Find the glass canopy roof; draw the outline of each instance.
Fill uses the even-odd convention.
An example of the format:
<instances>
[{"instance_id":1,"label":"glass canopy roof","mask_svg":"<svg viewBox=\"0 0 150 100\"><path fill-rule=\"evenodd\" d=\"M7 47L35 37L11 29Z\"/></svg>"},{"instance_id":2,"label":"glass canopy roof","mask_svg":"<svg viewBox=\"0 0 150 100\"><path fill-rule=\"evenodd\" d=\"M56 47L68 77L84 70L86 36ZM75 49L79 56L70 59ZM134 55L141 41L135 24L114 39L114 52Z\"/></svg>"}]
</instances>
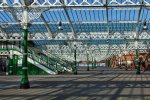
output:
<instances>
[{"instance_id":1,"label":"glass canopy roof","mask_svg":"<svg viewBox=\"0 0 150 100\"><path fill-rule=\"evenodd\" d=\"M55 50L57 44L57 47L66 46L70 47L70 51L73 47L73 43L75 42L79 45L86 46L86 50L82 52L91 51L90 47L93 45L97 45L100 49L107 46L120 45L125 51L128 45L129 44L133 44L138 36L139 48L142 52L146 52L147 48L145 50L140 49L140 46L145 45L146 48L150 43L150 0L30 0L28 8L28 17L30 26L28 27L29 35L29 41L33 41L35 45L39 46L46 46L47 50L45 51L51 51ZM0 0L0 29L1 31L0 36L6 35L5 39L12 40L8 37L15 36L22 37L22 29L23 19L22 15L25 7L24 0ZM100 50L97 52L103 52L104 55L110 54L114 54L114 51L111 51L111 48L107 48L107 50ZM61 24L62 30L58 29L59 23L63 23ZM56 51L57 55L63 52ZM120 49L116 49L116 55ZM142 28L146 25L147 29ZM133 46L132 50L136 50ZM73 53L72 51L67 53Z\"/></svg>"}]
</instances>

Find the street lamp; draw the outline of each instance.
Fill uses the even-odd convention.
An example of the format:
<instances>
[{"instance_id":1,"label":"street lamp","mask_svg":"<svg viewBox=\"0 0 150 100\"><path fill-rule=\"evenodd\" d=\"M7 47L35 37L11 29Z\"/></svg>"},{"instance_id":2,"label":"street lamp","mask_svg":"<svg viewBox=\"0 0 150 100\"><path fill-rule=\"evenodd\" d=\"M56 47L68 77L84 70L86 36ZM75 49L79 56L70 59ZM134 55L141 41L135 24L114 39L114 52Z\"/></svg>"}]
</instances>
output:
<instances>
[{"instance_id":1,"label":"street lamp","mask_svg":"<svg viewBox=\"0 0 150 100\"><path fill-rule=\"evenodd\" d=\"M35 0L24 0L25 6L27 6L31 5L34 1Z\"/></svg>"},{"instance_id":2,"label":"street lamp","mask_svg":"<svg viewBox=\"0 0 150 100\"><path fill-rule=\"evenodd\" d=\"M127 57L126 56L128 52L125 50L124 53L125 63L126 67L125 65L125 70L128 70L128 66L127 68L128 64Z\"/></svg>"},{"instance_id":3,"label":"street lamp","mask_svg":"<svg viewBox=\"0 0 150 100\"><path fill-rule=\"evenodd\" d=\"M60 21L58 26L58 30L63 30L62 26L62 22Z\"/></svg>"},{"instance_id":4,"label":"street lamp","mask_svg":"<svg viewBox=\"0 0 150 100\"><path fill-rule=\"evenodd\" d=\"M143 30L147 30L148 29L146 21L144 21L143 28Z\"/></svg>"},{"instance_id":5,"label":"street lamp","mask_svg":"<svg viewBox=\"0 0 150 100\"><path fill-rule=\"evenodd\" d=\"M121 56L122 56L120 52L118 55L119 58L118 62L120 68L122 63Z\"/></svg>"},{"instance_id":6,"label":"street lamp","mask_svg":"<svg viewBox=\"0 0 150 100\"><path fill-rule=\"evenodd\" d=\"M89 51L87 51L87 71L89 71Z\"/></svg>"},{"instance_id":7,"label":"street lamp","mask_svg":"<svg viewBox=\"0 0 150 100\"><path fill-rule=\"evenodd\" d=\"M23 13L22 17L23 16L22 22L24 23L22 24L23 30L23 58L22 63L23 61L22 66L22 77L20 85L21 90L22 89L26 89L30 88L30 84L28 78L28 71L27 73L28 68L27 64L27 60L28 54L27 56L28 51L27 53L28 47L27 49L28 45L28 33L29 21L28 17L29 19L28 14L28 8L27 7L34 1L32 0L24 0L25 6Z\"/></svg>"},{"instance_id":8,"label":"street lamp","mask_svg":"<svg viewBox=\"0 0 150 100\"><path fill-rule=\"evenodd\" d=\"M77 74L77 66L76 55L77 43L75 42L73 43L74 51L74 63L75 67L73 69L74 74Z\"/></svg>"},{"instance_id":9,"label":"street lamp","mask_svg":"<svg viewBox=\"0 0 150 100\"><path fill-rule=\"evenodd\" d=\"M138 55L139 55L138 52L138 41L135 41L134 46L135 44L136 54L135 62L136 68L136 74L140 74L140 67L138 63L139 62Z\"/></svg>"}]
</instances>

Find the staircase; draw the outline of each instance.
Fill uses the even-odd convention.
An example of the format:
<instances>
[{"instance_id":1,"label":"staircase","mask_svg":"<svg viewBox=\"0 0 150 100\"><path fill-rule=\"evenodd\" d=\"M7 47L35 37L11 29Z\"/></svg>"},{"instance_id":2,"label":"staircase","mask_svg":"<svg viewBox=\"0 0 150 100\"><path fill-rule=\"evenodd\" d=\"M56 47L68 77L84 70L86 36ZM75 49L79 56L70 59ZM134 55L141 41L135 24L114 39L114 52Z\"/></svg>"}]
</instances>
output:
<instances>
[{"instance_id":1,"label":"staircase","mask_svg":"<svg viewBox=\"0 0 150 100\"><path fill-rule=\"evenodd\" d=\"M34 60L39 62L43 64L44 65L49 66L47 67L52 66L54 67L50 67L52 71L53 70L56 72L72 72L72 63L64 60L60 58L50 54L48 55L47 55L43 53L38 53L31 51L30 54L35 56L29 56L33 58L31 59L35 59Z\"/></svg>"},{"instance_id":2,"label":"staircase","mask_svg":"<svg viewBox=\"0 0 150 100\"><path fill-rule=\"evenodd\" d=\"M56 74L60 73L69 72L69 73L73 71L72 70L71 63L62 59L58 57L56 57L53 55L48 55L48 56L44 54L40 55L32 50L30 50L28 54L28 62L29 62L34 65L43 70L49 74ZM0 50L6 52L6 50L10 52L10 51L14 53L12 54L18 55L22 55L22 50L19 48L15 46L12 48L2 49ZM9 53L8 54L9 56Z\"/></svg>"}]
</instances>

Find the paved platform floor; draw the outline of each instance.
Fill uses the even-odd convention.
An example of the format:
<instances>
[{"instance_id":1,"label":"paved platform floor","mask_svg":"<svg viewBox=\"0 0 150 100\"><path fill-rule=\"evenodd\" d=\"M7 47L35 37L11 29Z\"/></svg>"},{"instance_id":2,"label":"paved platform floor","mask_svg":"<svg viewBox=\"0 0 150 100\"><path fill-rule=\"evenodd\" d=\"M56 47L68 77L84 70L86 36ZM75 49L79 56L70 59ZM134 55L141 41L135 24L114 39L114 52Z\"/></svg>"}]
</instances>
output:
<instances>
[{"instance_id":1,"label":"paved platform floor","mask_svg":"<svg viewBox=\"0 0 150 100\"><path fill-rule=\"evenodd\" d=\"M137 75L136 76L135 71L126 71L123 69L114 69L102 68L100 69L88 71L84 70L83 69L78 72L78 75L47 75L29 76L30 83L31 87L30 89L19 89L20 76L0 76L0 100L150 100L150 72L141 72L141 75Z\"/></svg>"}]
</instances>

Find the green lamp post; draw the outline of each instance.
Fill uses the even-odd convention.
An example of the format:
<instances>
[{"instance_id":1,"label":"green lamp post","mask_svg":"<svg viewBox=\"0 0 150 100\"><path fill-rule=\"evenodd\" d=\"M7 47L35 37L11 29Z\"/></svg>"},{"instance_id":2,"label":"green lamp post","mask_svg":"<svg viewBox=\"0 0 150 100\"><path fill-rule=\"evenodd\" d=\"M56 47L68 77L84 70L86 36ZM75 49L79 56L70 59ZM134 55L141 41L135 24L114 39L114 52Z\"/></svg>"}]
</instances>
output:
<instances>
[{"instance_id":1,"label":"green lamp post","mask_svg":"<svg viewBox=\"0 0 150 100\"><path fill-rule=\"evenodd\" d=\"M30 84L28 79L28 75L27 68L28 70L27 61L27 55L28 57L27 53L27 49L28 37L28 24L29 26L28 19L28 8L27 7L34 1L32 0L24 0L25 6L23 13L23 25L22 23L23 31L23 53L22 68L22 78L20 84L20 88L22 89L26 89L30 88Z\"/></svg>"},{"instance_id":2,"label":"green lamp post","mask_svg":"<svg viewBox=\"0 0 150 100\"><path fill-rule=\"evenodd\" d=\"M74 44L74 70L73 71L76 76L77 72L77 67L76 54L76 50L77 46L76 48L76 41Z\"/></svg>"},{"instance_id":3,"label":"green lamp post","mask_svg":"<svg viewBox=\"0 0 150 100\"><path fill-rule=\"evenodd\" d=\"M94 68L96 68L96 59L94 59Z\"/></svg>"},{"instance_id":4,"label":"green lamp post","mask_svg":"<svg viewBox=\"0 0 150 100\"><path fill-rule=\"evenodd\" d=\"M89 68L89 52L87 50L87 71L91 70Z\"/></svg>"},{"instance_id":5,"label":"green lamp post","mask_svg":"<svg viewBox=\"0 0 150 100\"><path fill-rule=\"evenodd\" d=\"M27 62L27 39L28 33L28 29L23 29L24 33L23 40L24 38L23 43L23 54L22 67L22 77L20 85L20 88L26 89L31 87L30 86L28 78L28 74L27 69L28 69Z\"/></svg>"},{"instance_id":6,"label":"green lamp post","mask_svg":"<svg viewBox=\"0 0 150 100\"><path fill-rule=\"evenodd\" d=\"M136 74L140 74L140 67L138 63L139 61L138 57L139 59L138 55L139 57L138 50L138 41L135 41L136 54L135 60L136 70Z\"/></svg>"}]
</instances>

